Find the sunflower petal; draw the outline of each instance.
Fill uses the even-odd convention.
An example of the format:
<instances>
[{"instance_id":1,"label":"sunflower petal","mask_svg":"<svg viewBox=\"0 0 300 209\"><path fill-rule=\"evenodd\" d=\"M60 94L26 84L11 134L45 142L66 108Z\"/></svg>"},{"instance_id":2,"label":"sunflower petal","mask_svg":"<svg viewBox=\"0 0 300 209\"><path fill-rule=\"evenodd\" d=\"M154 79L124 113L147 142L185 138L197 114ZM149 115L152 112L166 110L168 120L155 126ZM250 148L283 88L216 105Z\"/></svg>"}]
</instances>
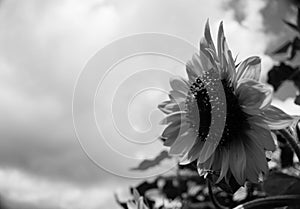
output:
<instances>
[{"instance_id":1,"label":"sunflower petal","mask_svg":"<svg viewBox=\"0 0 300 209\"><path fill-rule=\"evenodd\" d=\"M203 63L198 54L194 54L191 61L193 67L194 73L195 71L197 75L202 75L204 71L205 71L203 67Z\"/></svg>"},{"instance_id":2,"label":"sunflower petal","mask_svg":"<svg viewBox=\"0 0 300 209\"><path fill-rule=\"evenodd\" d=\"M203 162L207 161L207 159L211 157L211 156L214 152L217 147L218 143L215 143L206 141L204 144L204 145L201 151L200 152L199 157L198 159L199 163L205 163Z\"/></svg>"},{"instance_id":3,"label":"sunflower petal","mask_svg":"<svg viewBox=\"0 0 300 209\"><path fill-rule=\"evenodd\" d=\"M228 171L229 167L229 153L227 149L225 147L222 152L223 156L222 157L222 162L221 171L216 183L219 183L226 175Z\"/></svg>"},{"instance_id":4,"label":"sunflower petal","mask_svg":"<svg viewBox=\"0 0 300 209\"><path fill-rule=\"evenodd\" d=\"M186 100L187 96L187 94L180 91L175 90L171 90L169 93L169 98L172 98L170 99L180 102L178 101Z\"/></svg>"},{"instance_id":5,"label":"sunflower petal","mask_svg":"<svg viewBox=\"0 0 300 209\"><path fill-rule=\"evenodd\" d=\"M179 132L181 124L181 122L179 121L175 121L177 122L173 122L168 125L164 130L161 135L163 138L167 138L175 132L178 132L177 135Z\"/></svg>"},{"instance_id":6,"label":"sunflower petal","mask_svg":"<svg viewBox=\"0 0 300 209\"><path fill-rule=\"evenodd\" d=\"M235 60L234 62L231 51L228 48L227 53L228 54L226 58L227 58L228 65L227 70L228 74L229 72L230 78L231 80L235 82L236 80L235 64Z\"/></svg>"},{"instance_id":7,"label":"sunflower petal","mask_svg":"<svg viewBox=\"0 0 300 209\"><path fill-rule=\"evenodd\" d=\"M243 61L239 66L237 72L237 81L239 81L241 79L251 79L257 81L259 80L261 71L261 60L260 58L256 56L252 56Z\"/></svg>"},{"instance_id":8,"label":"sunflower petal","mask_svg":"<svg viewBox=\"0 0 300 209\"><path fill-rule=\"evenodd\" d=\"M203 50L203 52L209 60L210 64L212 65L214 69L219 69L217 63L216 64L217 59L217 55L216 54L212 49L208 48L207 48Z\"/></svg>"},{"instance_id":9,"label":"sunflower petal","mask_svg":"<svg viewBox=\"0 0 300 209\"><path fill-rule=\"evenodd\" d=\"M267 109L263 111L262 116L263 114L263 120L267 123L271 130L276 130L283 129L291 125L294 121L293 117L290 116L278 108L272 105L270 105Z\"/></svg>"},{"instance_id":10,"label":"sunflower petal","mask_svg":"<svg viewBox=\"0 0 300 209\"><path fill-rule=\"evenodd\" d=\"M273 92L271 88L266 85L263 84L253 80L252 80L245 79L240 82L239 81L238 87L236 91L237 94L242 107L244 108L244 111L251 115L259 113L261 109L263 109L270 105L272 98L272 94Z\"/></svg>"},{"instance_id":11,"label":"sunflower petal","mask_svg":"<svg viewBox=\"0 0 300 209\"><path fill-rule=\"evenodd\" d=\"M168 114L179 111L184 109L185 105L185 104L186 103L182 102L177 103L173 101L165 101L158 105L158 107L159 109L166 114Z\"/></svg>"},{"instance_id":12,"label":"sunflower petal","mask_svg":"<svg viewBox=\"0 0 300 209\"><path fill-rule=\"evenodd\" d=\"M205 175L208 170L212 170L211 169L214 159L214 154L212 154L205 162L201 163L201 160L200 162L198 157L197 166L198 172L200 176L201 176Z\"/></svg>"},{"instance_id":13,"label":"sunflower petal","mask_svg":"<svg viewBox=\"0 0 300 209\"><path fill-rule=\"evenodd\" d=\"M191 61L188 61L186 64L186 71L190 82L194 82L195 80L195 79L200 75L196 73L200 73L195 70L193 65Z\"/></svg>"},{"instance_id":14,"label":"sunflower petal","mask_svg":"<svg viewBox=\"0 0 300 209\"><path fill-rule=\"evenodd\" d=\"M171 155L181 155L186 153L193 145L196 139L196 135L194 134L192 130L188 130L178 137L177 138L175 142L171 147L169 153Z\"/></svg>"},{"instance_id":15,"label":"sunflower petal","mask_svg":"<svg viewBox=\"0 0 300 209\"><path fill-rule=\"evenodd\" d=\"M214 155L214 161L212 165L212 170L216 171L220 171L222 166L222 156L223 158L222 148L219 147L215 150Z\"/></svg>"},{"instance_id":16,"label":"sunflower petal","mask_svg":"<svg viewBox=\"0 0 300 209\"><path fill-rule=\"evenodd\" d=\"M245 177L246 159L246 155L243 143L242 142L240 139L236 139L236 140L230 143L230 148L229 159L230 169L237 182L241 185L243 185L245 181Z\"/></svg>"},{"instance_id":17,"label":"sunflower petal","mask_svg":"<svg viewBox=\"0 0 300 209\"><path fill-rule=\"evenodd\" d=\"M170 127L169 130L166 130L168 127L165 130L162 134L162 136L165 140L163 144L164 146L168 146L168 147L172 146L178 137L187 131L189 127L187 123L182 124L184 125L180 124L178 126L174 125L174 127Z\"/></svg>"},{"instance_id":18,"label":"sunflower petal","mask_svg":"<svg viewBox=\"0 0 300 209\"><path fill-rule=\"evenodd\" d=\"M219 26L218 35L217 41L218 47L218 55L220 59L220 63L222 67L224 67L223 60L224 56L223 58L224 52L224 45L225 39L223 26L223 22L221 22Z\"/></svg>"},{"instance_id":19,"label":"sunflower petal","mask_svg":"<svg viewBox=\"0 0 300 209\"><path fill-rule=\"evenodd\" d=\"M189 86L187 82L183 78L179 77L173 77L175 78L170 78L170 85L172 89L180 92L186 94L189 90Z\"/></svg>"},{"instance_id":20,"label":"sunflower petal","mask_svg":"<svg viewBox=\"0 0 300 209\"><path fill-rule=\"evenodd\" d=\"M276 148L275 143L273 139L273 137L268 127L267 129L253 124L251 124L252 130L250 130L249 129L248 134L251 139L256 141L256 143L263 147L265 149L271 151L275 151Z\"/></svg>"},{"instance_id":21,"label":"sunflower petal","mask_svg":"<svg viewBox=\"0 0 300 209\"><path fill-rule=\"evenodd\" d=\"M171 122L181 121L183 120L185 115L186 115L186 112L184 111L177 111L179 112L175 112L168 115L160 122L161 125L165 125L170 123Z\"/></svg>"},{"instance_id":22,"label":"sunflower petal","mask_svg":"<svg viewBox=\"0 0 300 209\"><path fill-rule=\"evenodd\" d=\"M210 31L209 20L207 20L205 27L205 29L204 36L207 42L208 47L212 49L214 51L216 51L212 38Z\"/></svg>"},{"instance_id":23,"label":"sunflower petal","mask_svg":"<svg viewBox=\"0 0 300 209\"><path fill-rule=\"evenodd\" d=\"M249 137L248 136L246 140L244 140L244 145L246 153L247 158L246 167L246 171L247 179L254 183L257 183L260 173L267 174L268 172L268 166L264 150L257 144L255 140L253 140Z\"/></svg>"},{"instance_id":24,"label":"sunflower petal","mask_svg":"<svg viewBox=\"0 0 300 209\"><path fill-rule=\"evenodd\" d=\"M205 47L205 45L207 45L206 41L203 37L200 41L200 61L202 65L202 71L205 72L211 69L212 67L213 69L213 66L208 56L210 56Z\"/></svg>"},{"instance_id":25,"label":"sunflower petal","mask_svg":"<svg viewBox=\"0 0 300 209\"><path fill-rule=\"evenodd\" d=\"M235 81L235 67L231 52L228 47L224 33L223 24L223 22L221 22L219 26L218 35L218 55L221 67L221 72L222 70L223 78L228 73L231 78L231 80Z\"/></svg>"},{"instance_id":26,"label":"sunflower petal","mask_svg":"<svg viewBox=\"0 0 300 209\"><path fill-rule=\"evenodd\" d=\"M197 139L193 146L192 147L189 151L182 159L180 163L181 164L183 165L188 164L192 162L198 158L199 156L199 154L204 144L204 142L198 139Z\"/></svg>"}]
</instances>

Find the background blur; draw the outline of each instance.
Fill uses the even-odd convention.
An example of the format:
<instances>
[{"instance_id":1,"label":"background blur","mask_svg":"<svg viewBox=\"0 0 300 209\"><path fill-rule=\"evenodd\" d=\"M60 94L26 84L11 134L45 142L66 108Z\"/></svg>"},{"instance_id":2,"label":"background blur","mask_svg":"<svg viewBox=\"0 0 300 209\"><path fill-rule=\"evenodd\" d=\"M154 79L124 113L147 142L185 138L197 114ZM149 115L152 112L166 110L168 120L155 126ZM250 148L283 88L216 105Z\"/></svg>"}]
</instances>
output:
<instances>
[{"instance_id":1,"label":"background blur","mask_svg":"<svg viewBox=\"0 0 300 209\"><path fill-rule=\"evenodd\" d=\"M114 192L125 197L128 185L133 185L140 181L121 177L105 171L94 164L85 154L79 144L74 131L72 117L72 96L77 77L88 61L98 50L115 40L135 33L150 32L164 33L177 36L188 41L197 47L203 34L205 21L209 18L213 37L216 37L219 22L223 19L225 32L230 48L240 61L248 56L257 55L262 58L263 80L275 61L268 54L281 43L295 34L282 23L281 19L294 21L296 10L289 1L246 0L191 0L187 1L177 0L153 1L139 0L42 0L0 0L0 155L0 187L1 203L8 208L75 209L118 208L114 201ZM163 95L144 95L136 100L135 107L131 111L133 124L143 129L148 129L147 113L163 100ZM276 94L273 103L291 114L300 113L300 106L293 105L293 98L297 92L291 83L286 83ZM139 158L155 156L153 150L157 153L162 149L162 145L156 144L147 154L137 149L130 150L125 146L118 147L120 153L129 151L132 156ZM110 155L103 160L128 171L134 166ZM137 64L143 66L143 61L148 63L149 60L144 59L125 64L126 69ZM93 145L99 153L104 152L101 143ZM98 105L111 105L104 96ZM113 134L115 147L118 140L124 140ZM164 79L161 84L168 86L168 79ZM173 69L184 72L184 66ZM172 72L173 65L169 65L168 71ZM86 111L83 102L82 115ZM98 69L104 73L108 69ZM116 132L109 129L105 131ZM107 90L107 94L113 93Z\"/></svg>"}]
</instances>

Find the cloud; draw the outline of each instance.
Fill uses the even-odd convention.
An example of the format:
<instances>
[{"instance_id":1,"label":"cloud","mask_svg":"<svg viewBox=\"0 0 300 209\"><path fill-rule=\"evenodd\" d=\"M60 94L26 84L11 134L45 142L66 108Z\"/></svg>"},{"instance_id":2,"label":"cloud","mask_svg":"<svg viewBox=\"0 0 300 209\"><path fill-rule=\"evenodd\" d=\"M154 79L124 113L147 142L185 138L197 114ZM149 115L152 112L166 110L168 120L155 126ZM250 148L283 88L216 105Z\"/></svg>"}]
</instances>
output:
<instances>
[{"instance_id":1,"label":"cloud","mask_svg":"<svg viewBox=\"0 0 300 209\"><path fill-rule=\"evenodd\" d=\"M91 174L84 170L91 171L94 180L99 178L96 173L97 169L86 158L77 143L72 124L71 109L72 90L77 75L90 55L106 42L116 32L119 21L119 16L113 5L105 4L101 1L92 0L84 2L80 1L48 1L42 2L33 0L28 2L8 1L3 1L1 5L1 27L0 42L2 46L0 50L1 70L0 87L1 119L1 165L17 167L45 175L65 178L85 181L91 179Z\"/></svg>"},{"instance_id":2,"label":"cloud","mask_svg":"<svg viewBox=\"0 0 300 209\"><path fill-rule=\"evenodd\" d=\"M96 184L92 187L85 188L72 184L59 181L49 181L49 180L22 173L17 170L3 169L0 172L0 183L1 187L0 192L6 194L6 205L14 204L18 204L23 208L27 205L35 206L33 208L47 208L68 209L70 208L75 209L90 208L88 209L104 208L108 206L112 206L108 201L108 200L112 201L113 197L113 189L111 189L111 185L100 185Z\"/></svg>"}]
</instances>

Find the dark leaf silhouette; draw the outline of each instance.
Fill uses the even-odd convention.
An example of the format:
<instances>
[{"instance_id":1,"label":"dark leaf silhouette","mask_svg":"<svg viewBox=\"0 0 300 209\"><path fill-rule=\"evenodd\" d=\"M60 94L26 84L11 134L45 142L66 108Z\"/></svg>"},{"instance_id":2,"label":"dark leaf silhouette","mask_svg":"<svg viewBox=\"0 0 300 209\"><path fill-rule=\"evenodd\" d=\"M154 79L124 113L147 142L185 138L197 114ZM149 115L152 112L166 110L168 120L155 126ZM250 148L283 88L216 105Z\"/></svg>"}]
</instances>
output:
<instances>
[{"instance_id":1,"label":"dark leaf silhouette","mask_svg":"<svg viewBox=\"0 0 300 209\"><path fill-rule=\"evenodd\" d=\"M299 29L300 23L300 7L298 7L297 20L297 25Z\"/></svg>"},{"instance_id":2,"label":"dark leaf silhouette","mask_svg":"<svg viewBox=\"0 0 300 209\"><path fill-rule=\"evenodd\" d=\"M229 180L229 184L224 180L226 179L222 179L218 184L215 184L225 191L230 194L234 194L240 187L240 186L237 182L233 176L231 176Z\"/></svg>"},{"instance_id":3,"label":"dark leaf silhouette","mask_svg":"<svg viewBox=\"0 0 300 209\"><path fill-rule=\"evenodd\" d=\"M147 191L151 189L157 189L158 187L157 182L158 182L157 178L155 181L150 183L146 181L141 183L142 184L139 184L136 188L140 195L144 196L146 192Z\"/></svg>"},{"instance_id":4,"label":"dark leaf silhouette","mask_svg":"<svg viewBox=\"0 0 300 209\"><path fill-rule=\"evenodd\" d=\"M282 173L278 172L275 172L271 173L267 179L267 180L264 181L263 186L264 189L267 194L272 196L276 195L289 194L300 194L300 178L299 178Z\"/></svg>"},{"instance_id":5,"label":"dark leaf silhouette","mask_svg":"<svg viewBox=\"0 0 300 209\"><path fill-rule=\"evenodd\" d=\"M177 197L181 197L181 195L187 191L187 184L186 186L185 182L179 181L175 179L168 179L165 184L162 190L164 194L165 194L167 198L171 199L175 199Z\"/></svg>"},{"instance_id":6,"label":"dark leaf silhouette","mask_svg":"<svg viewBox=\"0 0 300 209\"><path fill-rule=\"evenodd\" d=\"M282 168L286 168L292 166L293 164L293 159L294 155L293 151L289 145L287 144L285 144L285 145L281 147L281 152L280 156L281 162L281 166Z\"/></svg>"},{"instance_id":7,"label":"dark leaf silhouette","mask_svg":"<svg viewBox=\"0 0 300 209\"><path fill-rule=\"evenodd\" d=\"M139 170L141 171L146 170L152 167L159 165L161 161L163 161L165 159L171 158L168 153L168 152L164 150L164 151L161 152L158 156L153 159L147 159L141 162L137 167L133 168L130 169L133 170Z\"/></svg>"},{"instance_id":8,"label":"dark leaf silhouette","mask_svg":"<svg viewBox=\"0 0 300 209\"><path fill-rule=\"evenodd\" d=\"M300 95L297 95L294 102L296 103L294 104L300 105Z\"/></svg>"},{"instance_id":9,"label":"dark leaf silhouette","mask_svg":"<svg viewBox=\"0 0 300 209\"><path fill-rule=\"evenodd\" d=\"M298 138L299 142L300 140L300 121L299 119L297 126L296 127L296 131ZM299 96L298 95L298 97L299 97Z\"/></svg>"},{"instance_id":10,"label":"dark leaf silhouette","mask_svg":"<svg viewBox=\"0 0 300 209\"><path fill-rule=\"evenodd\" d=\"M300 32L298 26L296 26L296 25L285 20L283 20L284 23L297 32Z\"/></svg>"},{"instance_id":11,"label":"dark leaf silhouette","mask_svg":"<svg viewBox=\"0 0 300 209\"><path fill-rule=\"evenodd\" d=\"M300 49L300 39L297 37L293 40L292 45L292 49L290 53L290 55L288 59L289 60L290 60L294 59L297 53Z\"/></svg>"},{"instance_id":12,"label":"dark leaf silhouette","mask_svg":"<svg viewBox=\"0 0 300 209\"><path fill-rule=\"evenodd\" d=\"M281 46L273 52L271 53L274 54L286 53L292 44L291 41L288 41L286 42Z\"/></svg>"},{"instance_id":13,"label":"dark leaf silhouette","mask_svg":"<svg viewBox=\"0 0 300 209\"><path fill-rule=\"evenodd\" d=\"M297 69L285 64L286 63L281 62L280 65L276 66L272 66L274 67L268 72L268 80L267 82L273 86L275 91L278 90L279 87L284 81L289 80L290 80L292 75L297 71Z\"/></svg>"},{"instance_id":14,"label":"dark leaf silhouette","mask_svg":"<svg viewBox=\"0 0 300 209\"><path fill-rule=\"evenodd\" d=\"M286 168L292 166L294 162L293 160L294 154L292 149L289 144L288 144L286 140L281 134L277 134L277 142L278 140L280 151L281 149L280 156L280 160L281 166L282 168Z\"/></svg>"}]
</instances>

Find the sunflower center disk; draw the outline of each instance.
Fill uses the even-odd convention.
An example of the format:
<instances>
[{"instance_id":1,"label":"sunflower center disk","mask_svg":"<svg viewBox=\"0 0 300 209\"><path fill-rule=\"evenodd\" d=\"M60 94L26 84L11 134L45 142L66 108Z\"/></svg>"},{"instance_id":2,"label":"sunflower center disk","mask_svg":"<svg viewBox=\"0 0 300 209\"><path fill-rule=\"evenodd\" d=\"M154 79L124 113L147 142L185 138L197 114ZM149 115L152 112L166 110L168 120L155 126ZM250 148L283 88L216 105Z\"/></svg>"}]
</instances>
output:
<instances>
[{"instance_id":1,"label":"sunflower center disk","mask_svg":"<svg viewBox=\"0 0 300 209\"><path fill-rule=\"evenodd\" d=\"M186 101L186 107L188 114L188 118L191 124L191 126L197 134L200 140L205 141L209 132L212 118L212 107L210 101L209 95L200 77L199 76L191 86L189 95ZM248 127L247 120L247 114L243 112L239 104L238 99L234 93L234 90L229 81L222 79L221 81L223 86L226 98L226 102L227 110L225 126L223 132L219 145L225 146L229 142L235 139L242 132Z\"/></svg>"}]
</instances>

